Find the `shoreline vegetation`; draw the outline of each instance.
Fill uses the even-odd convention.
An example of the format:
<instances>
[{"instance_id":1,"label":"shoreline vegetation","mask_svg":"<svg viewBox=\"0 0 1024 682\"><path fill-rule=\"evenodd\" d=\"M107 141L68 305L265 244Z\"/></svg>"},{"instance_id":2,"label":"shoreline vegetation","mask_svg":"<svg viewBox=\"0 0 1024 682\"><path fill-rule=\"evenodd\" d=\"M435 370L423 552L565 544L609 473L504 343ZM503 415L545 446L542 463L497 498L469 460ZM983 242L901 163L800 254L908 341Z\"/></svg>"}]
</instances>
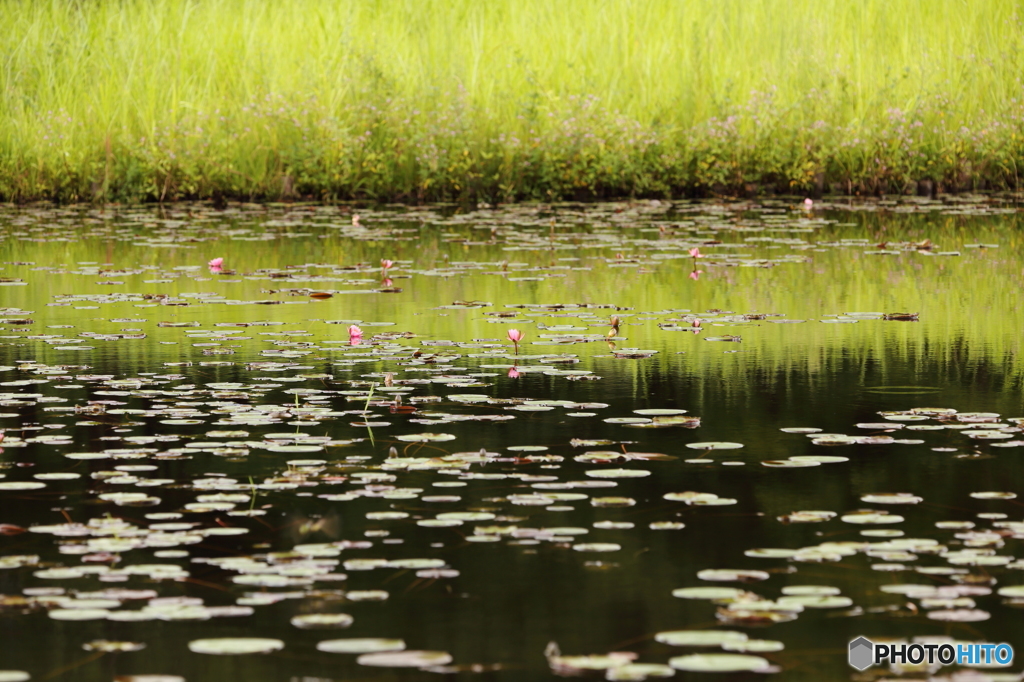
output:
<instances>
[{"instance_id":1,"label":"shoreline vegetation","mask_svg":"<svg viewBox=\"0 0 1024 682\"><path fill-rule=\"evenodd\" d=\"M577 0L358 0L342 3L325 0L125 0L118 2L11 0L0 6L0 201L169 201L183 199L292 199L420 202L545 200L775 194L926 194L972 190L1020 189L1024 148L1024 16L1015 0L975 2L896 0L687 1Z\"/></svg>"}]
</instances>

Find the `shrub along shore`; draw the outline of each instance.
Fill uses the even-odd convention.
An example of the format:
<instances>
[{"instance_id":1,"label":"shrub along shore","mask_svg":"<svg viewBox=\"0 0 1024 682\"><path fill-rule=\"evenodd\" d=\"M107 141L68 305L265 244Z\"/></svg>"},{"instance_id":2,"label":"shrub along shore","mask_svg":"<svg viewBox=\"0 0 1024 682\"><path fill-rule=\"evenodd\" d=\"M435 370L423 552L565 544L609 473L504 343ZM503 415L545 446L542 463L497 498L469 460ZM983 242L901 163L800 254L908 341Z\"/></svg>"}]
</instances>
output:
<instances>
[{"instance_id":1,"label":"shrub along shore","mask_svg":"<svg viewBox=\"0 0 1024 682\"><path fill-rule=\"evenodd\" d=\"M845 0L486 0L122 0L118 2L7 0L0 10L0 201L140 201L209 198L408 201L562 199L635 196L832 192L871 194L1020 188L1024 155L1024 21L1018 1Z\"/></svg>"}]
</instances>

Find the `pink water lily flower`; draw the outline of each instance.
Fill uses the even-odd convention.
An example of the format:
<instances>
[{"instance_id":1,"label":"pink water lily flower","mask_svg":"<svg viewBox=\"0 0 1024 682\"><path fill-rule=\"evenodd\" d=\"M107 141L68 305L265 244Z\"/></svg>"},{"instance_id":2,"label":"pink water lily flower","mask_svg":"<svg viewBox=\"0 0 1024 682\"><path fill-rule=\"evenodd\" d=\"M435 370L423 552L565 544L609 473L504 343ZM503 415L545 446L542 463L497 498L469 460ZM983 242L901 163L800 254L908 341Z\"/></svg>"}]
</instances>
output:
<instances>
[{"instance_id":1,"label":"pink water lily flower","mask_svg":"<svg viewBox=\"0 0 1024 682\"><path fill-rule=\"evenodd\" d=\"M208 262L208 266L211 268L221 268L223 264L224 259L222 257L218 257L213 259Z\"/></svg>"},{"instance_id":2,"label":"pink water lily flower","mask_svg":"<svg viewBox=\"0 0 1024 682\"><path fill-rule=\"evenodd\" d=\"M515 353L518 354L518 343L523 339L524 335L520 330L514 329L509 329L507 333L508 339L513 342L515 349Z\"/></svg>"},{"instance_id":3,"label":"pink water lily flower","mask_svg":"<svg viewBox=\"0 0 1024 682\"><path fill-rule=\"evenodd\" d=\"M517 368L518 367L514 366L509 369L507 376L510 378L515 379L520 377L520 373Z\"/></svg>"},{"instance_id":4,"label":"pink water lily flower","mask_svg":"<svg viewBox=\"0 0 1024 682\"><path fill-rule=\"evenodd\" d=\"M694 280L698 280L700 275L705 271L699 270L693 270L688 276L689 278Z\"/></svg>"},{"instance_id":5,"label":"pink water lily flower","mask_svg":"<svg viewBox=\"0 0 1024 682\"><path fill-rule=\"evenodd\" d=\"M694 247L689 249L689 255L693 258L701 258L705 256L699 252L699 247Z\"/></svg>"},{"instance_id":6,"label":"pink water lily flower","mask_svg":"<svg viewBox=\"0 0 1024 682\"><path fill-rule=\"evenodd\" d=\"M360 217L357 213L352 216L352 221L351 221L353 226L360 226Z\"/></svg>"},{"instance_id":7,"label":"pink water lily flower","mask_svg":"<svg viewBox=\"0 0 1024 682\"><path fill-rule=\"evenodd\" d=\"M380 262L382 269L387 270L394 266L394 261L386 259L382 259Z\"/></svg>"},{"instance_id":8,"label":"pink water lily flower","mask_svg":"<svg viewBox=\"0 0 1024 682\"><path fill-rule=\"evenodd\" d=\"M356 325L350 325L348 329L350 346L359 346L362 342L362 329Z\"/></svg>"},{"instance_id":9,"label":"pink water lily flower","mask_svg":"<svg viewBox=\"0 0 1024 682\"><path fill-rule=\"evenodd\" d=\"M805 198L803 205L804 209L808 211L812 210L814 202L811 198Z\"/></svg>"}]
</instances>

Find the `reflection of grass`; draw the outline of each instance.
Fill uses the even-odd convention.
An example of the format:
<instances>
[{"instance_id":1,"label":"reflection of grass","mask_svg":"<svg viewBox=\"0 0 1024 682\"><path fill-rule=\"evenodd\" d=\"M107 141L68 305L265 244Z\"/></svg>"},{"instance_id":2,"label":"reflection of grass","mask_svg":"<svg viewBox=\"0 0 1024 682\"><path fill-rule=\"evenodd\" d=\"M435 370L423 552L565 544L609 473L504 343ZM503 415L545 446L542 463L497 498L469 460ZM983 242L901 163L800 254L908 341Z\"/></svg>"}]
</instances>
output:
<instances>
[{"instance_id":1,"label":"reflection of grass","mask_svg":"<svg viewBox=\"0 0 1024 682\"><path fill-rule=\"evenodd\" d=\"M116 341L119 372L149 371L154 362L208 360L188 344L182 330L154 328L173 312L176 320L198 320L206 330L218 322L273 318L328 340L343 328L318 321L340 318L398 322L398 327L428 339L504 339L508 325L488 323L484 311L508 311L507 304L589 302L634 308L618 312L627 346L661 351L650 359L635 361L589 360L589 356L608 353L604 343L536 347L534 325L521 326L528 335L523 354L572 352L584 357L579 369L592 369L607 381L571 388L576 392L597 391L609 380L629 381L638 396L674 389L657 383L658 377L677 377L698 392L717 391L740 397L754 386L779 387L798 380L825 386L834 367L861 368L857 386L921 383L910 379L917 373L934 381L984 382L996 389L1024 384L1020 329L1024 329L1024 313L1016 300L1024 279L1020 265L1024 248L1017 216L932 216L852 213L833 215L837 220L858 224L796 235L810 242L856 237L876 242L931 239L942 250L962 250L960 258L905 253L898 256L865 255L866 247L832 248L809 252L811 262L763 269L702 264L707 273L697 282L688 279L689 258L652 263L649 274L610 268L602 260L620 247L578 253L592 269L538 282L508 282L504 277L481 274L498 266L446 278L414 274L400 295L338 297L301 305L227 307L207 304L171 309L136 309L130 304L103 305L104 317L145 316L148 339ZM247 242L236 258L241 273L305 262L376 262L385 251L415 262L401 271L428 269L444 259L496 263L511 258L503 244L470 246L442 242L441 234L456 232L473 239L478 232L471 225L422 226L416 242L365 242L337 239L285 239L264 243ZM124 324L73 319L84 311L47 307L55 295L70 292L109 293L81 275L41 274L12 262L58 263L105 262L107 244L101 239L43 243L10 239L0 242L4 276L26 277L31 286L4 288L4 305L35 311L41 325L43 311L87 331L118 331ZM701 313L711 308L747 313L782 313L791 318L812 320L801 325L777 325L762 321L746 327L708 327L705 335L739 334L741 344L708 343L699 335L659 330L655 320L637 320L644 312L686 309ZM231 284L176 275L172 285L143 284L136 275L125 284L128 291L222 292L229 298L262 298L260 281ZM164 269L206 261L205 252L237 247L224 239L197 250L160 251L123 244L116 259L120 267L159 261ZM921 322L865 321L850 325L820 324L818 317L851 311L921 312ZM706 247L711 264L717 252L777 257L791 251L752 241L741 249ZM513 262L545 268L553 259L546 250L514 251ZM244 362L267 347L265 337L255 334L231 360ZM359 371L329 364L345 353L323 352L323 367L343 380L357 377ZM491 309L434 311L436 306L458 300L491 301ZM209 368L209 381L247 379L229 368ZM38 360L54 364L68 362L67 356L43 346ZM741 242L749 235L722 229L715 235L726 242ZM633 247L632 254L645 258L659 251L658 245ZM525 316L521 319L562 324L577 320ZM607 330L605 311L595 311L602 326L590 328L599 334ZM965 249L973 242L999 244L999 249ZM91 356L89 363L107 366L111 359ZM178 346L158 346L161 340L181 340Z\"/></svg>"},{"instance_id":2,"label":"reflection of grass","mask_svg":"<svg viewBox=\"0 0 1024 682\"><path fill-rule=\"evenodd\" d=\"M902 190L923 179L955 185L1015 183L1022 142L1022 104L1016 77L1022 70L1022 26L1013 0L931 5L910 1L793 0L782 13L775 2L576 0L554 3L537 0L364 2L225 0L120 3L7 2L0 5L0 50L7 58L0 77L0 197L100 198L302 194L410 199L555 197L666 192L685 188L736 190L751 182L802 190L828 183L865 191Z\"/></svg>"},{"instance_id":3,"label":"reflection of grass","mask_svg":"<svg viewBox=\"0 0 1024 682\"><path fill-rule=\"evenodd\" d=\"M376 382L371 382L369 388L366 401L362 412L364 420L367 422L367 429L370 439L371 445L375 447L375 441L373 431L369 424L369 420L368 416L369 412L368 409L373 396L374 390L376 386Z\"/></svg>"}]
</instances>

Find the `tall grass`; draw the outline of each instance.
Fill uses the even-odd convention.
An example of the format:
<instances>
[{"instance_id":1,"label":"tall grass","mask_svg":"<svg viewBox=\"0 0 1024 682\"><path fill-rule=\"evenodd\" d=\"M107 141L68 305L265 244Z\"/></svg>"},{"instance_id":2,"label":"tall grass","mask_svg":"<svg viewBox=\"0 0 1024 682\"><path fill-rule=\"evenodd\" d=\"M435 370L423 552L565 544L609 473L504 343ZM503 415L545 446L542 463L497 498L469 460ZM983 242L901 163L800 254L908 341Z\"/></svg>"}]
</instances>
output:
<instances>
[{"instance_id":1,"label":"tall grass","mask_svg":"<svg viewBox=\"0 0 1024 682\"><path fill-rule=\"evenodd\" d=\"M0 4L0 192L3 199L118 200L217 196L483 200L766 191L906 192L921 188L1016 187L1024 134L1022 23L1017 0L885 0L560 0L280 0L120 0L8 0Z\"/></svg>"}]
</instances>

